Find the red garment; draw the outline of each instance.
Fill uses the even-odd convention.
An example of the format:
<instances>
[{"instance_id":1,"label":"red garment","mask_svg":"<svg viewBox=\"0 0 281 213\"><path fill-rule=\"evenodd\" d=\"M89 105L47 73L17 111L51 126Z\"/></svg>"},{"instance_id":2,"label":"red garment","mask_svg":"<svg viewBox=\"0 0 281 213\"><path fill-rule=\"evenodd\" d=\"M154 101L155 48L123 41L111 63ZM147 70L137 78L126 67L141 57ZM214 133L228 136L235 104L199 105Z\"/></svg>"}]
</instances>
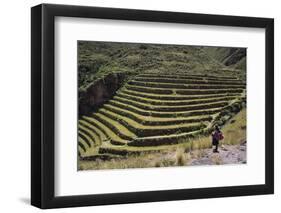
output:
<instances>
[{"instance_id":1,"label":"red garment","mask_svg":"<svg viewBox=\"0 0 281 213\"><path fill-rule=\"evenodd\" d=\"M224 139L224 137L222 133L223 132L218 131L215 131L213 135L213 139L215 139L217 141Z\"/></svg>"}]
</instances>

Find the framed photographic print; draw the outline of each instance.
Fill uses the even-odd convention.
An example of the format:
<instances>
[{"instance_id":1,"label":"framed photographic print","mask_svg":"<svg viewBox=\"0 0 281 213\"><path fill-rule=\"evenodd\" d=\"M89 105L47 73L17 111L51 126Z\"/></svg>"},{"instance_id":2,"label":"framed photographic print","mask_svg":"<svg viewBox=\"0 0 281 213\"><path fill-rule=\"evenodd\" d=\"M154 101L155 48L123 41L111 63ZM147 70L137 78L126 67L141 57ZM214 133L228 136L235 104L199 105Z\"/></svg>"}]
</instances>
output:
<instances>
[{"instance_id":1,"label":"framed photographic print","mask_svg":"<svg viewBox=\"0 0 281 213\"><path fill-rule=\"evenodd\" d=\"M129 203L268 194L274 193L274 20L269 18L246 17L108 8L43 4L31 8L32 91L31 190L31 204L41 208L52 208Z\"/></svg>"}]
</instances>

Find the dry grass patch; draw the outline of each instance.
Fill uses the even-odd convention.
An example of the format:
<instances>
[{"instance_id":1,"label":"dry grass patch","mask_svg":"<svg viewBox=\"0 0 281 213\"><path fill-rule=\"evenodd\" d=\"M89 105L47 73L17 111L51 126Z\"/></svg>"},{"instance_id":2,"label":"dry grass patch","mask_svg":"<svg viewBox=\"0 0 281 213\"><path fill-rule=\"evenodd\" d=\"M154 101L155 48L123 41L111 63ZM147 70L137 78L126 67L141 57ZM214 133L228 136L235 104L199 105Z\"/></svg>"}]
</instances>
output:
<instances>
[{"instance_id":1,"label":"dry grass patch","mask_svg":"<svg viewBox=\"0 0 281 213\"><path fill-rule=\"evenodd\" d=\"M144 153L139 154L141 155L131 155L124 158L118 158L110 160L80 161L78 166L79 170L104 169L115 169L138 168L164 167L177 166L182 166L189 165L192 159L199 159L206 156L206 149L212 149L211 136L202 136L192 139L184 139L180 144L163 146L159 146L158 152ZM238 114L228 121L224 127L222 128L225 138L221 143L221 146L226 145L234 145L242 143L246 140L246 109L244 109L238 113ZM218 154L213 154L210 159L213 163L219 165L223 163ZM142 149L148 150L154 147L148 147L146 148L142 147Z\"/></svg>"},{"instance_id":2,"label":"dry grass patch","mask_svg":"<svg viewBox=\"0 0 281 213\"><path fill-rule=\"evenodd\" d=\"M181 166L183 166L187 164L187 160L185 152L186 151L182 148L180 148L176 150L176 165Z\"/></svg>"}]
</instances>

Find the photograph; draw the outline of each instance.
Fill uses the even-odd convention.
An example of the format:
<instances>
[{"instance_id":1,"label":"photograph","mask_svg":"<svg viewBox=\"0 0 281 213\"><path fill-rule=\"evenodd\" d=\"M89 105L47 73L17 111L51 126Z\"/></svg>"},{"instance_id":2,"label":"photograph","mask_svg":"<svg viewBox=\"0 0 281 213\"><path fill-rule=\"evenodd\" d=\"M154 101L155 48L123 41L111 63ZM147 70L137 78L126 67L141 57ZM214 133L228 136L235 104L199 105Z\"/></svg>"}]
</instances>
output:
<instances>
[{"instance_id":1,"label":"photograph","mask_svg":"<svg viewBox=\"0 0 281 213\"><path fill-rule=\"evenodd\" d=\"M179 10L172 7L151 7L151 1L149 7L138 8L109 5L85 5L43 4L33 5L31 9L31 26L29 34L31 43L31 75L27 75L30 85L30 99L31 146L27 146L31 155L30 168L10 166L29 172L30 182L30 205L43 209L128 204L153 202L157 205L165 201L178 201L200 199L205 203L209 199L246 196L240 200L249 210L266 194L270 201L275 191L274 182L275 118L274 81L274 31L274 13L254 13L253 5L243 3L243 8L253 8L245 13L221 12L213 3L201 5L206 8L191 10L189 4ZM16 95L6 94L17 102L8 106L18 106L18 89ZM225 199L222 211L233 205ZM206 208L201 212L209 211L211 205L199 205ZM10 88L11 81L7 80L6 88ZM242 211L231 207L234 212ZM268 205L258 206L267 209ZM197 200L194 209L198 209ZM24 173L15 169L18 174Z\"/></svg>"},{"instance_id":2,"label":"photograph","mask_svg":"<svg viewBox=\"0 0 281 213\"><path fill-rule=\"evenodd\" d=\"M119 169L210 165L247 164L247 138L246 75L247 47L231 47L138 43L87 41L78 40L77 45L78 100L77 143L77 171L86 170Z\"/></svg>"}]
</instances>

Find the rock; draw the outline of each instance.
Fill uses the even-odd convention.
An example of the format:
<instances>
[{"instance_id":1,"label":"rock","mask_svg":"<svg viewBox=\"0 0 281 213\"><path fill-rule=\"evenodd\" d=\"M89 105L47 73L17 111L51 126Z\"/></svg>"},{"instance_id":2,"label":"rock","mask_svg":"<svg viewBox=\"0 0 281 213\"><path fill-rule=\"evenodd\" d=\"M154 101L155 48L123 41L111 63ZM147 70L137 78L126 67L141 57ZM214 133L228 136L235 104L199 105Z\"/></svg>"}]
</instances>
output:
<instances>
[{"instance_id":1,"label":"rock","mask_svg":"<svg viewBox=\"0 0 281 213\"><path fill-rule=\"evenodd\" d=\"M244 147L240 147L240 151L245 151L247 149Z\"/></svg>"},{"instance_id":2,"label":"rock","mask_svg":"<svg viewBox=\"0 0 281 213\"><path fill-rule=\"evenodd\" d=\"M223 144L221 147L221 150L225 151L229 151L228 150Z\"/></svg>"},{"instance_id":3,"label":"rock","mask_svg":"<svg viewBox=\"0 0 281 213\"><path fill-rule=\"evenodd\" d=\"M125 74L123 73L112 73L101 79L97 81L88 88L85 92L81 92L79 95L79 115L89 115L89 114L94 112L103 104L109 100L114 96L116 92L122 85L125 78Z\"/></svg>"}]
</instances>

